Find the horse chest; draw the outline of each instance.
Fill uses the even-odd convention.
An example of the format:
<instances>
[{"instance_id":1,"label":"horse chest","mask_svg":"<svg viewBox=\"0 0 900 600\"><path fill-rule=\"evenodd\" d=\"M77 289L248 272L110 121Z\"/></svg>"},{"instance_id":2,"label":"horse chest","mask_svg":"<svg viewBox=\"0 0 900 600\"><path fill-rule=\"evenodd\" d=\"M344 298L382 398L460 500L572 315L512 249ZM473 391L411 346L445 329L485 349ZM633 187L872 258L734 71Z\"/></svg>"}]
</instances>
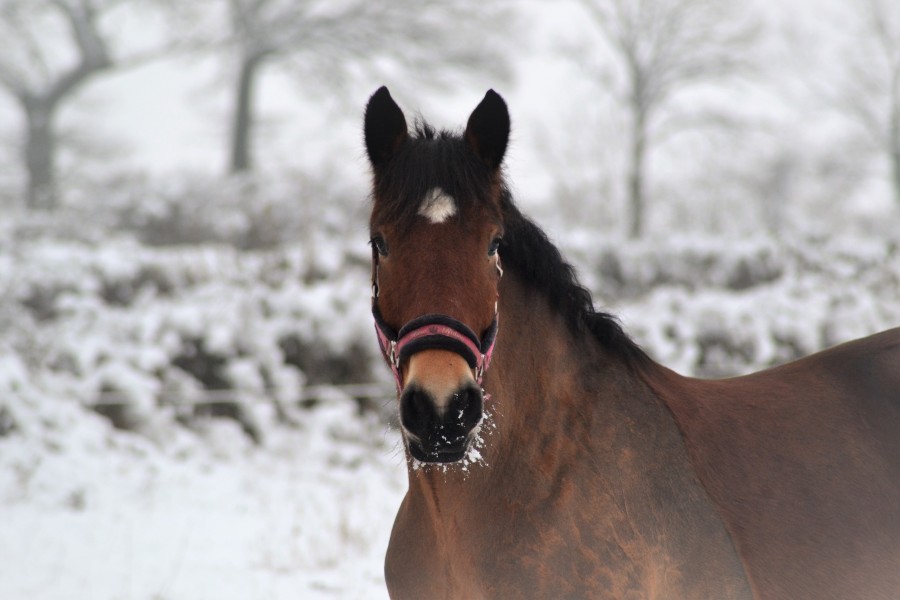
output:
<instances>
[{"instance_id":1,"label":"horse chest","mask_svg":"<svg viewBox=\"0 0 900 600\"><path fill-rule=\"evenodd\" d=\"M634 529L622 519L607 519L613 512L607 501L599 497L589 509L578 505L579 493L572 484L564 484L561 490L551 498L526 505L508 500L501 495L482 497L471 505L458 501L433 512L435 506L425 498L412 494L405 500L396 520L386 560L386 576L391 598L545 598L550 597L653 598L647 583L656 576L655 557L644 555Z\"/></svg>"}]
</instances>

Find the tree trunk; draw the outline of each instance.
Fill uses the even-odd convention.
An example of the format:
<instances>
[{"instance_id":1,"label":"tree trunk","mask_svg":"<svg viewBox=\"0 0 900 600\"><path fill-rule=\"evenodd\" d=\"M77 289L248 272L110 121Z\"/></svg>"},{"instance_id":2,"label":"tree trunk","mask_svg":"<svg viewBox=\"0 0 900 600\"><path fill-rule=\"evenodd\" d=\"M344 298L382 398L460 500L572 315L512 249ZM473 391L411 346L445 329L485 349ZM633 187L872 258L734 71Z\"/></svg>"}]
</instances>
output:
<instances>
[{"instance_id":1,"label":"tree trunk","mask_svg":"<svg viewBox=\"0 0 900 600\"><path fill-rule=\"evenodd\" d=\"M899 208L900 206L900 143L892 149L891 156L892 178L894 196Z\"/></svg>"},{"instance_id":2,"label":"tree trunk","mask_svg":"<svg viewBox=\"0 0 900 600\"><path fill-rule=\"evenodd\" d=\"M892 87L891 104L890 127L888 145L888 151L891 165L891 180L894 198L900 207L900 96L898 88L900 88L900 73L895 72L894 81L895 85Z\"/></svg>"},{"instance_id":3,"label":"tree trunk","mask_svg":"<svg viewBox=\"0 0 900 600\"><path fill-rule=\"evenodd\" d=\"M645 224L645 195L644 184L645 176L646 134L646 116L640 108L635 108L634 113L634 120L631 141L631 148L628 181L628 204L630 212L630 219L628 233L629 238L638 239L643 235Z\"/></svg>"},{"instance_id":4,"label":"tree trunk","mask_svg":"<svg viewBox=\"0 0 900 600\"><path fill-rule=\"evenodd\" d=\"M27 208L34 210L53 210L57 203L55 172L56 141L54 129L55 105L38 99L31 98L23 101L27 120L27 131L24 152L24 158L28 177L26 195Z\"/></svg>"},{"instance_id":5,"label":"tree trunk","mask_svg":"<svg viewBox=\"0 0 900 600\"><path fill-rule=\"evenodd\" d=\"M76 3L52 2L53 7L60 11L71 27L72 41L78 52L78 61L69 69L48 80L29 89L26 83L15 80L6 83L19 102L26 120L26 126L23 157L28 178L26 193L26 202L29 209L53 210L58 202L55 175L55 165L57 140L54 121L59 104L97 73L112 66L105 42L96 24L97 15L93 4L84 2Z\"/></svg>"},{"instance_id":6,"label":"tree trunk","mask_svg":"<svg viewBox=\"0 0 900 600\"><path fill-rule=\"evenodd\" d=\"M253 165L251 155L253 120L253 104L255 87L258 70L262 63L263 56L256 55L243 57L240 65L237 84L235 103L232 121L230 173L235 174L250 171Z\"/></svg>"}]
</instances>

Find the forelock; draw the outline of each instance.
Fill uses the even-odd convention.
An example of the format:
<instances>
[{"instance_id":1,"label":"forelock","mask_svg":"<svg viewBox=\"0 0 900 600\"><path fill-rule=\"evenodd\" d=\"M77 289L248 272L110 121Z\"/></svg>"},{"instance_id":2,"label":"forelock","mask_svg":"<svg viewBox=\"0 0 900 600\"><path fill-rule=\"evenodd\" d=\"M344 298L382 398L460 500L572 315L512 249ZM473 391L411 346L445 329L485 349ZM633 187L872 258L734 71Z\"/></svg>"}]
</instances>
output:
<instances>
[{"instance_id":1,"label":"forelock","mask_svg":"<svg viewBox=\"0 0 900 600\"><path fill-rule=\"evenodd\" d=\"M410 227L417 217L423 200L437 187L455 200L458 216L462 217L478 206L486 205L499 215L499 209L492 205L497 183L495 174L468 147L460 134L445 130L437 130L421 119L415 123L413 133L393 157L375 173L373 192L376 205L372 217L380 222L389 222L402 227Z\"/></svg>"}]
</instances>

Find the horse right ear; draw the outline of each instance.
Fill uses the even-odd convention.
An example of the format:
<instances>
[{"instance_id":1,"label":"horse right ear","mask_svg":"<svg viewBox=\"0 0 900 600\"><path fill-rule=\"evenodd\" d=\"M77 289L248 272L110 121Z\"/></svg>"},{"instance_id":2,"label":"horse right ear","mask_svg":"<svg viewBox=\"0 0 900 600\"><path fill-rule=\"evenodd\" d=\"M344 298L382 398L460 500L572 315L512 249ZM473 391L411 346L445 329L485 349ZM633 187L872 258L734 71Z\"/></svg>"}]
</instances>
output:
<instances>
[{"instance_id":1,"label":"horse right ear","mask_svg":"<svg viewBox=\"0 0 900 600\"><path fill-rule=\"evenodd\" d=\"M372 166L377 168L384 164L400 147L406 139L408 135L407 125L402 111L392 98L386 86L382 86L370 98L366 108L364 120L364 136L367 153Z\"/></svg>"}]
</instances>

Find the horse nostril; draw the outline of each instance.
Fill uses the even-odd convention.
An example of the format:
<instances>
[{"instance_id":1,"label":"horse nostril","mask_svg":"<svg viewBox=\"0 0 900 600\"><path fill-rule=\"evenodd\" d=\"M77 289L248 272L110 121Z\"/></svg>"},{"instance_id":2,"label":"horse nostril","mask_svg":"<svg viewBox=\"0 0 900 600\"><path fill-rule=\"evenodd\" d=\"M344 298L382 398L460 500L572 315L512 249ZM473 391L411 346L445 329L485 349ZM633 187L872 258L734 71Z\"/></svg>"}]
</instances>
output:
<instances>
[{"instance_id":1,"label":"horse nostril","mask_svg":"<svg viewBox=\"0 0 900 600\"><path fill-rule=\"evenodd\" d=\"M434 414L434 401L428 393L417 387L413 386L406 389L403 393L400 399L400 420L402 425L407 431L414 432L422 431L432 419Z\"/></svg>"},{"instance_id":2,"label":"horse nostril","mask_svg":"<svg viewBox=\"0 0 900 600\"><path fill-rule=\"evenodd\" d=\"M468 430L474 428L480 421L482 417L483 405L483 397L482 390L474 384L469 384L453 393L448 404L445 416L445 420L458 423Z\"/></svg>"},{"instance_id":3,"label":"horse nostril","mask_svg":"<svg viewBox=\"0 0 900 600\"><path fill-rule=\"evenodd\" d=\"M451 394L444 404L438 403L430 393L415 385L409 386L402 394L400 400L400 422L406 430L418 436L427 435L435 428L458 428L467 432L477 426L482 417L483 398L481 389L472 383L458 389Z\"/></svg>"}]
</instances>

